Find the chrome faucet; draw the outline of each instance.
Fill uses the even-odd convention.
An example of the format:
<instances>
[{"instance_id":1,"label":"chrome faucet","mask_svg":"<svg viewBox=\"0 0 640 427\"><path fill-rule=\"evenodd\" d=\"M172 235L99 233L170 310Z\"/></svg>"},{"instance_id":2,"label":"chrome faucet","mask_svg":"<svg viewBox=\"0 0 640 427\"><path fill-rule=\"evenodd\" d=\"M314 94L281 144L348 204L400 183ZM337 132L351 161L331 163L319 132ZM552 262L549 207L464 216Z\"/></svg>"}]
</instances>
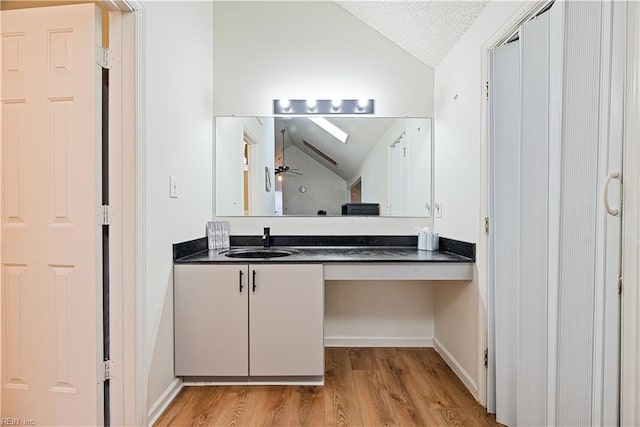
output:
<instances>
[{"instance_id":1,"label":"chrome faucet","mask_svg":"<svg viewBox=\"0 0 640 427\"><path fill-rule=\"evenodd\" d=\"M264 227L264 232L262 238L263 247L266 248L270 248L270 227Z\"/></svg>"}]
</instances>

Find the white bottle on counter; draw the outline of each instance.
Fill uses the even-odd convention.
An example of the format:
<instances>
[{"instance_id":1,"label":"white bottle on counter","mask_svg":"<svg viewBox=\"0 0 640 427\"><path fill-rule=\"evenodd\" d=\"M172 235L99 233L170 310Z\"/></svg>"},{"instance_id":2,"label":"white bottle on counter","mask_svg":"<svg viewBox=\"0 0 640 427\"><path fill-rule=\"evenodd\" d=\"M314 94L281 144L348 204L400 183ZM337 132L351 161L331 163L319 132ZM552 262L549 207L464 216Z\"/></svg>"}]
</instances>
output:
<instances>
[{"instance_id":1,"label":"white bottle on counter","mask_svg":"<svg viewBox=\"0 0 640 427\"><path fill-rule=\"evenodd\" d=\"M418 241L417 246L418 250L427 250L428 244L428 236L430 232L428 227L414 227L414 229L417 233L418 237Z\"/></svg>"},{"instance_id":2,"label":"white bottle on counter","mask_svg":"<svg viewBox=\"0 0 640 427\"><path fill-rule=\"evenodd\" d=\"M430 233L427 233L426 242L426 250L431 251L438 251L439 249L439 233L432 232L428 232Z\"/></svg>"}]
</instances>

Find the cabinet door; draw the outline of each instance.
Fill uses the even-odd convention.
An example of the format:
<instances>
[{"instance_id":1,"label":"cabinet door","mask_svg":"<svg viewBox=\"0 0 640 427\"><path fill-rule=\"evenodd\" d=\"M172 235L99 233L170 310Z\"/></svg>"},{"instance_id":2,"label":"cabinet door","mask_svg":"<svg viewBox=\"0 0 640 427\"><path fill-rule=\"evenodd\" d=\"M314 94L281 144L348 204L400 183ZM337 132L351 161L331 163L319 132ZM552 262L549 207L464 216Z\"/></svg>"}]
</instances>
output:
<instances>
[{"instance_id":1,"label":"cabinet door","mask_svg":"<svg viewBox=\"0 0 640 427\"><path fill-rule=\"evenodd\" d=\"M249 285L246 265L175 265L174 271L175 354L175 376L248 376L248 299Z\"/></svg>"},{"instance_id":2,"label":"cabinet door","mask_svg":"<svg viewBox=\"0 0 640 427\"><path fill-rule=\"evenodd\" d=\"M250 376L319 376L324 374L323 321L323 280L322 265L249 265L249 272L251 276L250 307Z\"/></svg>"}]
</instances>

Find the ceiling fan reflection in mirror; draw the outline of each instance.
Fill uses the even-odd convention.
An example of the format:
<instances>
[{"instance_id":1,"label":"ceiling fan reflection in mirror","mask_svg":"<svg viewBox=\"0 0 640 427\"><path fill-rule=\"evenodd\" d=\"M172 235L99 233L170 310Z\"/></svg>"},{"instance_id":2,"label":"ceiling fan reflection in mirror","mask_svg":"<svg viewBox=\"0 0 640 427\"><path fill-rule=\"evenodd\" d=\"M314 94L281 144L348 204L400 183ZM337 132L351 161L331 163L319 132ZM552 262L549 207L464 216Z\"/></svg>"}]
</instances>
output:
<instances>
[{"instance_id":1,"label":"ceiling fan reflection in mirror","mask_svg":"<svg viewBox=\"0 0 640 427\"><path fill-rule=\"evenodd\" d=\"M274 169L275 175L283 175L288 173L293 174L300 175L304 175L298 171L299 169L292 168L286 165L285 158L285 134L286 130L284 128L281 130L282 136L282 161L281 165Z\"/></svg>"}]
</instances>

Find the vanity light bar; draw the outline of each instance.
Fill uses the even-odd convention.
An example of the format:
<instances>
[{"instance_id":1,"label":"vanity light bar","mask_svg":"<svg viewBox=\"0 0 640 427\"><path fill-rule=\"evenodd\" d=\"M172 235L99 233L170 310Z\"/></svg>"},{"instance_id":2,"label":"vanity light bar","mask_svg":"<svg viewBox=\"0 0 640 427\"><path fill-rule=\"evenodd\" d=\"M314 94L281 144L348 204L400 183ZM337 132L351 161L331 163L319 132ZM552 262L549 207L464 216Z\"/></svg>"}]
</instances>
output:
<instances>
[{"instance_id":1,"label":"vanity light bar","mask_svg":"<svg viewBox=\"0 0 640 427\"><path fill-rule=\"evenodd\" d=\"M321 115L342 114L374 114L374 99L349 99L339 100L333 99L313 100L299 99L295 100L285 99L275 99L273 102L273 113L281 115L302 115L317 114Z\"/></svg>"}]
</instances>

